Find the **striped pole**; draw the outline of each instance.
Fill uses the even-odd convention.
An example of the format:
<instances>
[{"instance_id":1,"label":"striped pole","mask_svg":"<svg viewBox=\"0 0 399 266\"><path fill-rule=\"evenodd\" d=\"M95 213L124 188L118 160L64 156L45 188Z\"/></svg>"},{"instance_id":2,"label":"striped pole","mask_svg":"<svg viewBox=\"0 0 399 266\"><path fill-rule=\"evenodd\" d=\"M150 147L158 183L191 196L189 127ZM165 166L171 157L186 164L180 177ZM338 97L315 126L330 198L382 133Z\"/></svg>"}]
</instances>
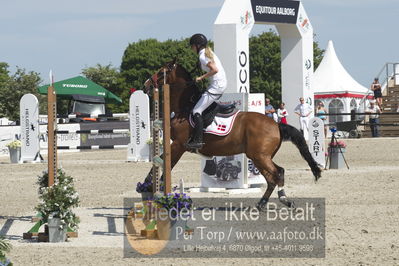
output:
<instances>
[{"instance_id":1,"label":"striped pole","mask_svg":"<svg viewBox=\"0 0 399 266\"><path fill-rule=\"evenodd\" d=\"M77 114L61 115L57 115L57 118L120 118L129 117L129 114L127 113L117 113L113 114L96 114L98 115L90 114Z\"/></svg>"},{"instance_id":2,"label":"striped pole","mask_svg":"<svg viewBox=\"0 0 399 266\"><path fill-rule=\"evenodd\" d=\"M126 148L129 146L127 145L92 145L90 146L57 146L57 149L64 150L72 150L76 149L81 150L89 150L108 149L119 149Z\"/></svg>"},{"instance_id":3,"label":"striped pole","mask_svg":"<svg viewBox=\"0 0 399 266\"><path fill-rule=\"evenodd\" d=\"M57 129L56 134L68 134L72 133L77 134L104 134L115 133L113 134L122 133L128 133L131 131L128 129L103 129L99 130L58 130Z\"/></svg>"}]
</instances>

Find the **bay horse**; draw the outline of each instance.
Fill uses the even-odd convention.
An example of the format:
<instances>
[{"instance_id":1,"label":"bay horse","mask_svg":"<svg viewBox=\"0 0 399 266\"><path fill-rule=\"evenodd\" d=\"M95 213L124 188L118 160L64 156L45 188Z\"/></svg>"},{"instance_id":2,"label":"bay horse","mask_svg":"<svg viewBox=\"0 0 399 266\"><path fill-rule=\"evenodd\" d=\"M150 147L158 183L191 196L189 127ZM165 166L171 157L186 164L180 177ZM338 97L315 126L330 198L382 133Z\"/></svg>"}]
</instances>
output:
<instances>
[{"instance_id":1,"label":"bay horse","mask_svg":"<svg viewBox=\"0 0 399 266\"><path fill-rule=\"evenodd\" d=\"M252 160L255 165L266 180L267 184L267 188L263 196L257 205L260 210L265 209L269 199L277 184L278 188L278 197L281 202L289 207L293 207L293 202L287 198L283 188L284 186L284 169L273 162L273 158L279 149L283 140L290 140L298 148L300 153L310 167L316 181L321 177L321 170L316 162L311 155L305 140L301 132L292 126L284 124L278 124L272 119L263 114L252 112L239 112L236 118L231 132L226 136L218 136L205 133L203 139L205 144L197 152L207 157L218 156L226 156L245 153L248 158ZM171 167L174 167L185 152L190 150L185 145L190 137L193 130L189 123L189 116L201 93L187 70L179 64L177 64L175 60L166 64L157 72L153 75L144 83L143 90L146 94L150 94L152 88L158 88L161 92L162 88L161 85L165 83L169 84L170 88L170 112L175 114L171 120L171 138L173 142L171 145ZM150 180L150 173L146 180Z\"/></svg>"}]
</instances>

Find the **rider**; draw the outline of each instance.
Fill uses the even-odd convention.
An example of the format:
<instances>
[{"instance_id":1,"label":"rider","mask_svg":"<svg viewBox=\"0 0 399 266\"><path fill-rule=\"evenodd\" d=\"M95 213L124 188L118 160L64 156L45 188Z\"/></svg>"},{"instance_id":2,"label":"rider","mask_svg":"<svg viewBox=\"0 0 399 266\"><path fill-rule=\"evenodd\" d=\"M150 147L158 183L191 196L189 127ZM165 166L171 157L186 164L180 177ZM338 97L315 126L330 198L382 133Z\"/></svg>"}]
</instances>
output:
<instances>
[{"instance_id":1,"label":"rider","mask_svg":"<svg viewBox=\"0 0 399 266\"><path fill-rule=\"evenodd\" d=\"M193 117L195 125L193 137L191 139L187 144L188 148L195 149L200 149L203 145L203 123L202 112L214 102L221 97L227 85L226 75L223 67L219 59L207 44L208 44L207 38L202 34L194 34L190 39L190 43L191 49L199 55L199 60L202 70L206 72L205 74L196 78L196 83L206 78L209 78L210 84L193 109Z\"/></svg>"}]
</instances>

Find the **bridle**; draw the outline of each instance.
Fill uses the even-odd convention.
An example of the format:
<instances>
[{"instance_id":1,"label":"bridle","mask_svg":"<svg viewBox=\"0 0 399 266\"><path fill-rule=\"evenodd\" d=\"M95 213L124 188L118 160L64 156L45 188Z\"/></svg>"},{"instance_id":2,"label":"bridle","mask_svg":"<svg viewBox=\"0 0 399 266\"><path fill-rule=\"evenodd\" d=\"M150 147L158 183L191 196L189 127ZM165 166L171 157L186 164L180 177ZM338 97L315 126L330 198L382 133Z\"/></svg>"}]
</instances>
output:
<instances>
[{"instance_id":1,"label":"bridle","mask_svg":"<svg viewBox=\"0 0 399 266\"><path fill-rule=\"evenodd\" d=\"M155 73L148 79L151 83L151 84L154 88L159 89L159 82L162 77L164 81L163 84L166 84L166 80L168 75L177 67L177 64L175 63L171 64L166 64L168 65Z\"/></svg>"},{"instance_id":2,"label":"bridle","mask_svg":"<svg viewBox=\"0 0 399 266\"><path fill-rule=\"evenodd\" d=\"M158 72L154 73L147 81L149 81L151 86L155 89L160 89L163 85L167 83L166 81L169 74L173 72L177 67L177 63L171 63L166 65L166 67L161 68ZM189 85L195 84L195 81L189 81L187 82L182 82L168 83L168 84L176 86L177 85L183 85L183 87ZM162 79L163 77L163 84L159 84Z\"/></svg>"}]
</instances>

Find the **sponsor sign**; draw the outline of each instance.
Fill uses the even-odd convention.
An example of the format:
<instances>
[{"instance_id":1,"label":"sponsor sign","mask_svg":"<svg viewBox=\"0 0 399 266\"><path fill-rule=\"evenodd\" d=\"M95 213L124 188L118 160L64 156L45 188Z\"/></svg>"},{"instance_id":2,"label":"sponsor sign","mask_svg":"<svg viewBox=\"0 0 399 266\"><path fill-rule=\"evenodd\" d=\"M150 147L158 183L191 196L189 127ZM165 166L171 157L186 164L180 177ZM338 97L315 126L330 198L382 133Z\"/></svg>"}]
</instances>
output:
<instances>
[{"instance_id":1,"label":"sponsor sign","mask_svg":"<svg viewBox=\"0 0 399 266\"><path fill-rule=\"evenodd\" d=\"M129 133L102 133L98 134L79 134L77 139L80 139L80 145L85 146L119 145L125 145L129 144ZM121 129L129 129L129 121L108 121L106 122L82 123L80 123L80 130L100 130ZM72 137L74 134L68 134Z\"/></svg>"},{"instance_id":2,"label":"sponsor sign","mask_svg":"<svg viewBox=\"0 0 399 266\"><path fill-rule=\"evenodd\" d=\"M245 154L237 154L239 155L227 156L218 156L208 159L201 159L201 187L212 188L247 188L247 159ZM235 104L237 108L242 111L246 111L248 107L248 94L240 93L225 93L218 102L222 104Z\"/></svg>"},{"instance_id":3,"label":"sponsor sign","mask_svg":"<svg viewBox=\"0 0 399 266\"><path fill-rule=\"evenodd\" d=\"M129 112L130 128L130 144L129 142L127 161L150 161L150 146L147 142L151 138L150 129L150 120L149 111L150 113L149 100L148 96L143 91L139 90L133 93L130 98L130 108Z\"/></svg>"},{"instance_id":4,"label":"sponsor sign","mask_svg":"<svg viewBox=\"0 0 399 266\"><path fill-rule=\"evenodd\" d=\"M264 114L265 109L265 97L264 93L250 93L248 96L248 111L253 112L257 112L263 114ZM248 184L259 184L266 183L266 180L253 163L251 159L247 159L248 167Z\"/></svg>"},{"instance_id":5,"label":"sponsor sign","mask_svg":"<svg viewBox=\"0 0 399 266\"><path fill-rule=\"evenodd\" d=\"M325 140L324 131L324 125L323 120L317 117L313 117L309 122L309 148L310 152L317 163L323 167L325 167L325 143L324 138Z\"/></svg>"},{"instance_id":6,"label":"sponsor sign","mask_svg":"<svg viewBox=\"0 0 399 266\"><path fill-rule=\"evenodd\" d=\"M25 94L20 101L20 126L21 154L21 161L32 161L41 160L39 155L40 151L39 142L39 114L38 101L36 97L32 94Z\"/></svg>"},{"instance_id":7,"label":"sponsor sign","mask_svg":"<svg viewBox=\"0 0 399 266\"><path fill-rule=\"evenodd\" d=\"M284 23L295 24L297 21L299 6L300 1L272 0L265 1L263 0L251 0L254 17L256 22L279 23Z\"/></svg>"},{"instance_id":8,"label":"sponsor sign","mask_svg":"<svg viewBox=\"0 0 399 266\"><path fill-rule=\"evenodd\" d=\"M57 134L57 146L80 146L81 144L81 135L79 134L73 133L70 133L66 134ZM40 125L40 149L42 150L41 154L47 154L48 148L48 142L47 125ZM80 124L76 123L77 124L57 124L57 130L62 131L60 130L70 131L74 131L81 130ZM80 150L74 150L73 151L77 152Z\"/></svg>"}]
</instances>

